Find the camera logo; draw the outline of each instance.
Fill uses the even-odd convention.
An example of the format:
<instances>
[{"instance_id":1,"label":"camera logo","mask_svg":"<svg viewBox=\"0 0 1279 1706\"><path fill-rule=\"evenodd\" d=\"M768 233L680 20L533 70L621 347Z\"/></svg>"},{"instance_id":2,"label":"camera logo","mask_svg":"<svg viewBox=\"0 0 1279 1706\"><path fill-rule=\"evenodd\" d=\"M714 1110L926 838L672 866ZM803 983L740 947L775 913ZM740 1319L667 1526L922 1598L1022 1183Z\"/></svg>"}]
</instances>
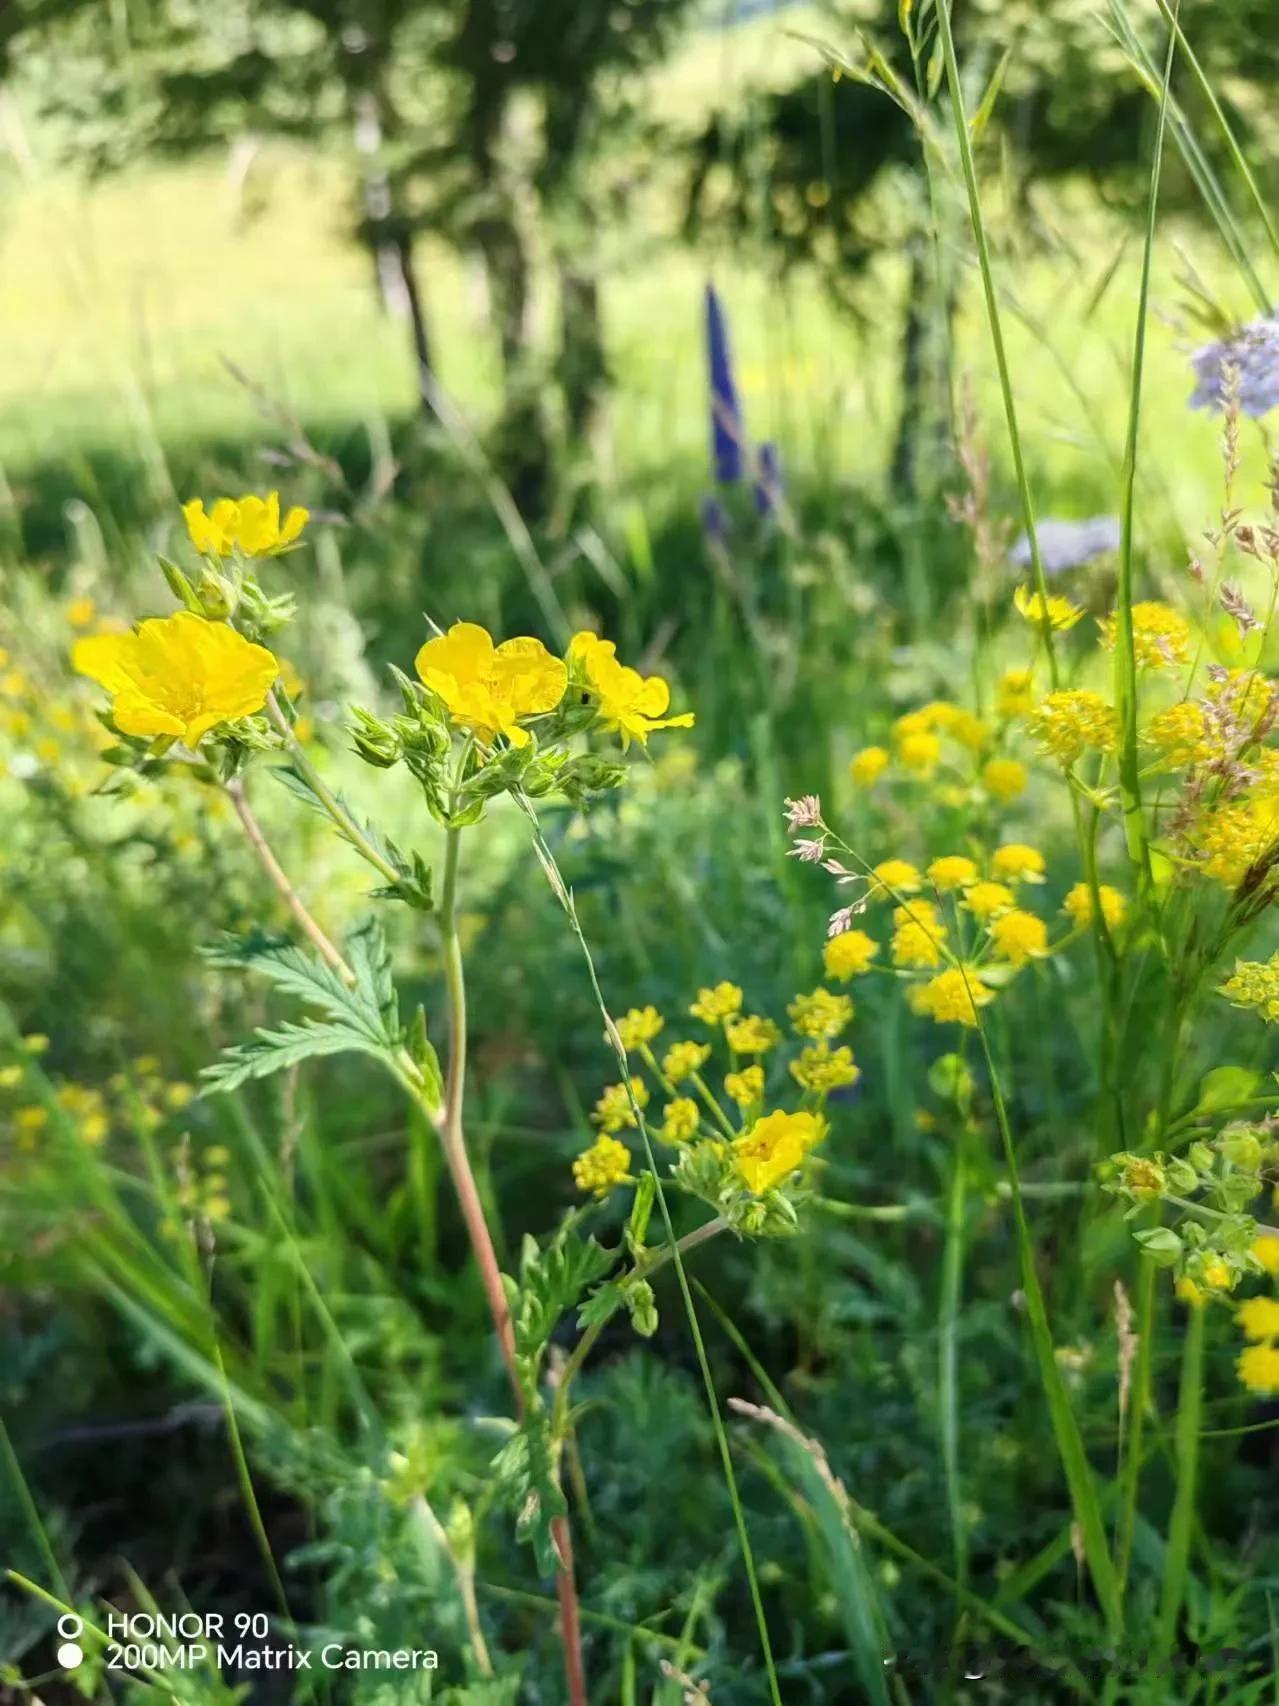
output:
<instances>
[{"instance_id":1,"label":"camera logo","mask_svg":"<svg viewBox=\"0 0 1279 1706\"><path fill-rule=\"evenodd\" d=\"M73 1670L82 1663L84 1656L83 1650L76 1639L82 1634L84 1627L83 1620L75 1615L67 1614L59 1618L56 1626L61 1642L57 1649L56 1658L60 1667L65 1670Z\"/></svg>"}]
</instances>

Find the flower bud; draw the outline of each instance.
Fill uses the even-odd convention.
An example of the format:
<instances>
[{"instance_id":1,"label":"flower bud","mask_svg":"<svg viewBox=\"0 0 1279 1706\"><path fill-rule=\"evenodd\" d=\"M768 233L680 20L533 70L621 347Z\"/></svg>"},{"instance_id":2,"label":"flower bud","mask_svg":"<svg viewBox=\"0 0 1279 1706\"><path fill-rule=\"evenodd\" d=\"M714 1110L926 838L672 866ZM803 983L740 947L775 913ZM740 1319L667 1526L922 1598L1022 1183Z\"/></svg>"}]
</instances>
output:
<instances>
[{"instance_id":1,"label":"flower bud","mask_svg":"<svg viewBox=\"0 0 1279 1706\"><path fill-rule=\"evenodd\" d=\"M1155 1201L1162 1196L1166 1187L1166 1175L1163 1167L1156 1160L1135 1156L1127 1156L1122 1176L1123 1187L1138 1201Z\"/></svg>"}]
</instances>

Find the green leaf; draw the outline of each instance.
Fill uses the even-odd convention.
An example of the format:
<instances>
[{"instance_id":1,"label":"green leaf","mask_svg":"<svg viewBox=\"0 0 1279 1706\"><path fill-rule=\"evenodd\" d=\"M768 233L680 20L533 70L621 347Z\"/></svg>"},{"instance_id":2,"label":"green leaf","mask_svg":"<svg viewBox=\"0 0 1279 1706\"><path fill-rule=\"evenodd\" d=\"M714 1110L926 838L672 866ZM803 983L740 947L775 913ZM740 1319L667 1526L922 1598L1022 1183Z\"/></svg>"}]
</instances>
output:
<instances>
[{"instance_id":1,"label":"green leaf","mask_svg":"<svg viewBox=\"0 0 1279 1706\"><path fill-rule=\"evenodd\" d=\"M994 110L1011 57L1011 49L1006 49L992 75L978 107L969 122L970 131L974 142L979 142Z\"/></svg>"},{"instance_id":2,"label":"green leaf","mask_svg":"<svg viewBox=\"0 0 1279 1706\"><path fill-rule=\"evenodd\" d=\"M1194 1113L1220 1112L1246 1102L1256 1095L1263 1075L1246 1068L1226 1065L1208 1072L1200 1083L1198 1100Z\"/></svg>"},{"instance_id":3,"label":"green leaf","mask_svg":"<svg viewBox=\"0 0 1279 1706\"><path fill-rule=\"evenodd\" d=\"M437 1111L443 1105L444 1093L443 1077L437 1053L429 1038L424 1007L420 1003L416 1010L406 1038L406 1046L413 1061L422 1074L425 1094L432 1111Z\"/></svg>"},{"instance_id":4,"label":"green leaf","mask_svg":"<svg viewBox=\"0 0 1279 1706\"><path fill-rule=\"evenodd\" d=\"M339 792L332 798L369 848L397 873L398 881L371 891L375 898L401 900L415 909L430 913L433 909L430 870L418 854L407 855L367 820L361 820ZM304 775L291 765L274 767L270 773L297 799L317 814L334 821L328 807ZM337 823L337 830L342 839L363 853L364 849Z\"/></svg>"},{"instance_id":5,"label":"green leaf","mask_svg":"<svg viewBox=\"0 0 1279 1706\"><path fill-rule=\"evenodd\" d=\"M385 1052L344 1025L305 1020L298 1024L286 1023L274 1029L259 1028L251 1041L228 1048L217 1062L201 1070L200 1077L210 1093L225 1093L236 1089L249 1080L264 1078L308 1058L354 1051L381 1055Z\"/></svg>"}]
</instances>

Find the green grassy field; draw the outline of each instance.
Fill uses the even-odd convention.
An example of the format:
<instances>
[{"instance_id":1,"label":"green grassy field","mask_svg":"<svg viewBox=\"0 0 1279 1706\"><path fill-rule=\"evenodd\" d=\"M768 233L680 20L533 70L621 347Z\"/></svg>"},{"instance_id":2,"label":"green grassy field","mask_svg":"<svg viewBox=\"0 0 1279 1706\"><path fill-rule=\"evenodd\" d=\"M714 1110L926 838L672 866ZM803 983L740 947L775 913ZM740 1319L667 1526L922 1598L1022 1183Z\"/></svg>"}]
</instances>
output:
<instances>
[{"instance_id":1,"label":"green grassy field","mask_svg":"<svg viewBox=\"0 0 1279 1706\"><path fill-rule=\"evenodd\" d=\"M986 565L939 494L893 489L906 261L890 244L842 317L807 273L777 279L761 256L682 241L670 164L646 177L631 220L596 233L611 386L587 495L519 527L487 462L502 389L479 266L428 242L420 261L442 385L484 446L418 420L404 327L380 313L336 159L268 143L238 188L221 158L142 168L88 187L44 171L37 133L0 206L0 1274L0 1701L70 1699L54 1618L84 1618L83 1698L233 1706L233 1675L105 1672L95 1628L115 1608L257 1614L299 1650L438 1647L439 1686L374 1674L290 1678L248 1700L364 1706L695 1706L1089 1701L1101 1706L1256 1706L1272 1696L1279 1348L1274 1062L1276 846L1274 624L1279 577L1264 422L1240 421L1228 496L1221 415L1191 413L1192 277L1240 319L1249 300L1204 224L1160 222L1146 301L1139 232L1075 183L1013 208L993 157L980 161L1012 387L1038 514L1119 514L1135 336L1146 334L1131 548L1064 574L1053 634L1015 610L1003 549ZM682 127L786 80L813 52L785 31L820 23L802 8L690 41L652 85L653 109ZM1023 523L962 181L940 177L957 298L950 366L994 462L987 520L1005 542ZM788 505L761 520L748 489L722 490L729 541L704 536L710 430L701 295L712 280L726 301L750 439L780 445ZM294 552L188 538L178 502L273 487L314 511ZM532 640L510 673L424 642L459 619ZM601 630L692 726L647 727L667 711L572 633ZM128 625L177 608L179 571L195 586L165 654L143 654ZM538 255L536 345L554 356L554 280ZM710 1013L718 984L759 1022L750 1047ZM570 1605L580 1605L585 1686L572 1677ZM1256 531L1215 542L1227 500ZM298 424L331 462L287 452ZM965 489L946 445L945 490Z\"/></svg>"}]
</instances>

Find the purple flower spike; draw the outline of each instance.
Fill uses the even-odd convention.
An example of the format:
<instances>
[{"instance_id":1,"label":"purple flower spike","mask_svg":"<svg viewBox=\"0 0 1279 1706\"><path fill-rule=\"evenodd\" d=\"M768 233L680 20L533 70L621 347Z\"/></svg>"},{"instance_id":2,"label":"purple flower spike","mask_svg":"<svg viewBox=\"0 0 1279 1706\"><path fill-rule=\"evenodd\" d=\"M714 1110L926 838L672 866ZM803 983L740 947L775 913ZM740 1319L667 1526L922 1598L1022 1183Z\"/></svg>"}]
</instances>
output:
<instances>
[{"instance_id":1,"label":"purple flower spike","mask_svg":"<svg viewBox=\"0 0 1279 1706\"><path fill-rule=\"evenodd\" d=\"M742 412L733 374L727 323L722 303L713 285L707 285L705 298L707 348L710 387L712 462L714 478L721 484L735 484L743 478L745 436Z\"/></svg>"},{"instance_id":2,"label":"purple flower spike","mask_svg":"<svg viewBox=\"0 0 1279 1706\"><path fill-rule=\"evenodd\" d=\"M1223 412L1225 404L1225 371L1229 366L1237 372L1240 411L1250 417L1260 418L1279 406L1279 316L1259 316L1225 338L1203 345L1191 357L1197 383L1190 401L1193 408Z\"/></svg>"}]
</instances>

